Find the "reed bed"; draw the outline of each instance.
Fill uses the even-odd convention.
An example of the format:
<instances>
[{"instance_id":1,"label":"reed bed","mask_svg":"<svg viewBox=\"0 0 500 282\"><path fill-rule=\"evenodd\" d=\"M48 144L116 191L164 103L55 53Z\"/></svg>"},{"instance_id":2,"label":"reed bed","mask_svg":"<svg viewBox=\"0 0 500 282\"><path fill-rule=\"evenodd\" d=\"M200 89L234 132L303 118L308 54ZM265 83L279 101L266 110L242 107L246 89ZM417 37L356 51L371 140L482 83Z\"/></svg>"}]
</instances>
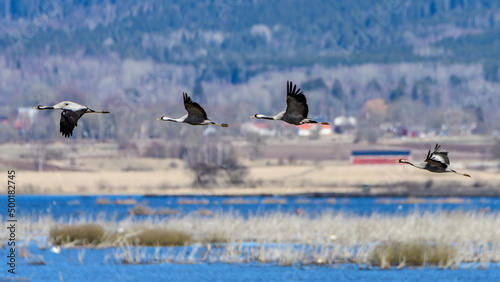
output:
<instances>
[{"instance_id":1,"label":"reed bed","mask_svg":"<svg viewBox=\"0 0 500 282\"><path fill-rule=\"evenodd\" d=\"M104 217L92 218L83 217L63 222L47 216L39 216L20 219L23 223L18 231L20 238L32 238L42 235L47 237L49 244L60 244L64 247L85 246L98 248L117 247L111 261L121 263L153 263L164 262L191 263L200 261L233 263L254 261L281 265L355 263L362 267L376 266L383 268L413 266L433 266L453 268L464 262L474 262L486 265L491 262L500 262L500 213L463 212L459 211L443 212L417 212L401 215L372 214L364 216L332 212L326 212L313 216L302 214L277 212L264 215L252 215L245 217L234 212L215 212L211 217L203 216L196 212L186 215L176 215L167 217L151 216L139 220L131 216L121 220L109 220ZM130 246L177 246L185 251L172 253L170 248L162 253L147 257L143 251L131 251Z\"/></svg>"}]
</instances>

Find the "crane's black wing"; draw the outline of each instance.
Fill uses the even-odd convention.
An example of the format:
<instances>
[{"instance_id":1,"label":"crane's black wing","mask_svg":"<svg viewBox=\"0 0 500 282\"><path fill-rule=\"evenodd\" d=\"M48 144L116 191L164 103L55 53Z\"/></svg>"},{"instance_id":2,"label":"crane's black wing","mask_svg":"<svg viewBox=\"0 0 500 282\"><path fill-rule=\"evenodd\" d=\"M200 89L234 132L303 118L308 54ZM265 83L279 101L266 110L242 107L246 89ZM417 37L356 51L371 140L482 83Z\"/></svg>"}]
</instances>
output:
<instances>
[{"instance_id":1,"label":"crane's black wing","mask_svg":"<svg viewBox=\"0 0 500 282\"><path fill-rule=\"evenodd\" d=\"M300 117L307 118L308 114L308 109L307 100L303 92L298 89L296 85L294 85L291 81L287 81L287 107L284 115L295 117Z\"/></svg>"},{"instance_id":2,"label":"crane's black wing","mask_svg":"<svg viewBox=\"0 0 500 282\"><path fill-rule=\"evenodd\" d=\"M447 166L447 165L433 158L432 155L431 151L429 149L427 156L425 160L426 163L433 167L440 168L446 168Z\"/></svg>"},{"instance_id":3,"label":"crane's black wing","mask_svg":"<svg viewBox=\"0 0 500 282\"><path fill-rule=\"evenodd\" d=\"M449 152L441 151L441 148L437 143L434 150L432 153L429 149L427 156L425 160L425 162L432 166L436 167L440 167L444 168L448 167L449 163L449 160L447 155L448 153Z\"/></svg>"},{"instance_id":4,"label":"crane's black wing","mask_svg":"<svg viewBox=\"0 0 500 282\"><path fill-rule=\"evenodd\" d=\"M186 94L188 93L183 93L184 105L188 113L188 119L196 120L200 120L200 122L204 121L204 120L208 119L207 115L204 109L197 103L192 101L192 99Z\"/></svg>"},{"instance_id":5,"label":"crane's black wing","mask_svg":"<svg viewBox=\"0 0 500 282\"><path fill-rule=\"evenodd\" d=\"M60 127L60 131L62 135L69 138L72 134L73 130L77 125L77 123L80 118L83 114L69 110L63 109L62 113L61 114Z\"/></svg>"},{"instance_id":6,"label":"crane's black wing","mask_svg":"<svg viewBox=\"0 0 500 282\"><path fill-rule=\"evenodd\" d=\"M448 156L448 152L444 151L440 145L436 143L434 151L431 154L431 158L444 164L449 165L450 163Z\"/></svg>"}]
</instances>

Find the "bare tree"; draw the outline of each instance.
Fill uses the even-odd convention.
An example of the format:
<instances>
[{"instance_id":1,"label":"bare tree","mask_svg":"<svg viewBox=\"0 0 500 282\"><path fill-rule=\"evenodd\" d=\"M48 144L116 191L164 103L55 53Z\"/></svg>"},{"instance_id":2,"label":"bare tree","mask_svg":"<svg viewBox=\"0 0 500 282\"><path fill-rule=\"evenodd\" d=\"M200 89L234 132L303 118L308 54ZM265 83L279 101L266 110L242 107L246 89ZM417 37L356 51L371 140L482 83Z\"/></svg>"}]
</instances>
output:
<instances>
[{"instance_id":1,"label":"bare tree","mask_svg":"<svg viewBox=\"0 0 500 282\"><path fill-rule=\"evenodd\" d=\"M193 185L201 187L236 185L242 184L248 172L246 167L238 163L236 152L233 147L229 142L219 142L216 140L206 140L198 143L200 145L189 145L186 157L186 161L189 168L193 173L195 177Z\"/></svg>"}]
</instances>

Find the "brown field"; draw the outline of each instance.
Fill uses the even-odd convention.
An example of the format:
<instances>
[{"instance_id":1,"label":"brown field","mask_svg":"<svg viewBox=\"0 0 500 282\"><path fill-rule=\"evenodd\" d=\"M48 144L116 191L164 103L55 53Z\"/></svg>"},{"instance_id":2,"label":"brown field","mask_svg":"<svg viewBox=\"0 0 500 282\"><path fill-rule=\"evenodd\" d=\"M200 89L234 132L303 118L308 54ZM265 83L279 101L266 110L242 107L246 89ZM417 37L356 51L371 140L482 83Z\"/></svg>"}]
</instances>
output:
<instances>
[{"instance_id":1,"label":"brown field","mask_svg":"<svg viewBox=\"0 0 500 282\"><path fill-rule=\"evenodd\" d=\"M1 161L0 166L4 171L16 169L17 194L196 194L211 195L306 194L325 193L337 195L422 196L455 196L468 195L483 196L500 195L500 175L497 162L488 159L488 153L492 144L480 139L459 140L439 140L449 152L453 167L458 171L472 174L472 179L453 174L436 174L399 164L383 166L352 166L349 162L350 152L355 149L412 149L412 161L422 161L434 140L417 142L389 141L377 145L342 143L330 140L320 140L304 142L269 143L264 146L260 160L251 161L242 156L239 161L248 167L249 173L244 183L236 187L221 185L210 188L192 188L193 175L182 160L143 158L117 149L117 145L110 143L78 146L70 142L45 145L23 144L0 144ZM41 171L37 171L41 166L37 161L37 152L42 149L46 151ZM242 146L242 153L246 149Z\"/></svg>"}]
</instances>

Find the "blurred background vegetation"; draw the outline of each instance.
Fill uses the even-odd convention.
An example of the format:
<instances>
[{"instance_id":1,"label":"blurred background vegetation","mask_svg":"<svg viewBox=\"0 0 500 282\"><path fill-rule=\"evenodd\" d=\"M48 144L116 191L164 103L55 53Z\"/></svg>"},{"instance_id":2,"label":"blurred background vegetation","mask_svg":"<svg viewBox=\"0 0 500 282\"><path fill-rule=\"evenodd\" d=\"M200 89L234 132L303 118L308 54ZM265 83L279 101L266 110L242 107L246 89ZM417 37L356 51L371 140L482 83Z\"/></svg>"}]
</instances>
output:
<instances>
[{"instance_id":1,"label":"blurred background vegetation","mask_svg":"<svg viewBox=\"0 0 500 282\"><path fill-rule=\"evenodd\" d=\"M23 112L25 108L67 100L83 103L92 108L112 110L112 115L81 119L74 138L117 139L123 148L131 138L186 138L190 130L154 121L162 115L183 115L181 92L186 91L206 107L211 119L232 124L225 134L240 135L238 127L257 111L268 114L285 109L285 80L292 80L307 93L311 116L332 122L338 116L358 117L356 140L374 141L388 134L398 135L401 130L450 135L477 134L498 134L500 119L499 112L500 2L491 0L430 0L414 1L392 0L382 1L224 0L141 1L47 0L5 0L0 6L0 70L2 120L0 142L60 138L57 128L59 116L48 112L38 113Z\"/></svg>"}]
</instances>

